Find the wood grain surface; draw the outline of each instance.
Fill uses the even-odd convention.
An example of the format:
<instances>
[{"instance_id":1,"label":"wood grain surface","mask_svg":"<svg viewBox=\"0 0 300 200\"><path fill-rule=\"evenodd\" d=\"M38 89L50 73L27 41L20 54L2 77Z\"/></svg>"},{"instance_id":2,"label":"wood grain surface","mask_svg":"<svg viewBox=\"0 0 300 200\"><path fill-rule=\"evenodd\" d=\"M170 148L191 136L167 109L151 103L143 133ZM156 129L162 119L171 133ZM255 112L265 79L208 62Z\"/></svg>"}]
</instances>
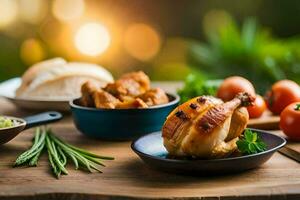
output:
<instances>
[{"instance_id":1,"label":"wood grain surface","mask_svg":"<svg viewBox=\"0 0 300 200\"><path fill-rule=\"evenodd\" d=\"M96 153L114 156L116 160L106 162L107 167L103 169L104 174L96 173L92 174L80 171L73 170L73 165L68 166L69 176L64 176L59 180L55 179L52 174L45 154L39 163L38 167L30 168L25 167L21 168L12 168L12 164L18 155L30 146L33 135L33 130L24 131L12 141L7 144L0 147L0 199L119 199L227 199L300 199L300 167L298 163L277 153L264 165L257 169L234 175L201 177L197 176L185 176L177 174L169 174L153 170L147 167L130 149L130 142L112 142L98 141L82 136L75 128L69 115L64 120L51 126L58 136L73 144ZM0 98L0 114L19 116L25 116L31 113L17 110L13 105ZM300 150L300 144L294 143L290 145L295 149Z\"/></svg>"},{"instance_id":2,"label":"wood grain surface","mask_svg":"<svg viewBox=\"0 0 300 200\"><path fill-rule=\"evenodd\" d=\"M260 118L250 119L248 125L248 127L253 128L268 130L274 130L279 129L280 116L271 115L273 114L269 111L266 111Z\"/></svg>"}]
</instances>

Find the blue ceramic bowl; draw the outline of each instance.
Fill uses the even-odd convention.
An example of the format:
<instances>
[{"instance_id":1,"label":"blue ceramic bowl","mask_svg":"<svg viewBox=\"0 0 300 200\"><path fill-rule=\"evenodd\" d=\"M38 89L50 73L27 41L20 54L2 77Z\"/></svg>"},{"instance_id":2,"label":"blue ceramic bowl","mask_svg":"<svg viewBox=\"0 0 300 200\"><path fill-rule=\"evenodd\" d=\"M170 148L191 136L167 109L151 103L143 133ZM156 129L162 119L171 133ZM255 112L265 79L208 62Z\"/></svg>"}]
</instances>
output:
<instances>
[{"instance_id":1,"label":"blue ceramic bowl","mask_svg":"<svg viewBox=\"0 0 300 200\"><path fill-rule=\"evenodd\" d=\"M80 105L80 99L76 99L71 101L70 102L71 109L75 125L83 134L94 138L110 140L127 140L131 139L153 132L161 130L163 124L166 118L170 112L178 106L179 100L179 96L175 95L168 94L169 99L169 103L155 106L149 108L141 109L101 109L86 107Z\"/></svg>"}]
</instances>

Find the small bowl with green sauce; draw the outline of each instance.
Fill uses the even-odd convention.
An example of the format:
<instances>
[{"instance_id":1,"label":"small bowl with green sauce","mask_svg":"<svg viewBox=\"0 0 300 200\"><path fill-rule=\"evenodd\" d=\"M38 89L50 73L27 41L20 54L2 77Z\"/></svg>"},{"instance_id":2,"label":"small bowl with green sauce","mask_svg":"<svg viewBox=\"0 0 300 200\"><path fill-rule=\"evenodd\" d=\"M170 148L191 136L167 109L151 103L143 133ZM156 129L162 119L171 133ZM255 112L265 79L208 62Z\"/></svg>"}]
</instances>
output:
<instances>
[{"instance_id":1,"label":"small bowl with green sauce","mask_svg":"<svg viewBox=\"0 0 300 200\"><path fill-rule=\"evenodd\" d=\"M14 126L18 124L18 122L11 118L4 116L0 116L0 129L9 128Z\"/></svg>"},{"instance_id":2,"label":"small bowl with green sauce","mask_svg":"<svg viewBox=\"0 0 300 200\"><path fill-rule=\"evenodd\" d=\"M41 113L36 115L27 117L23 119L9 116L0 116L0 145L4 144L8 142L18 135L20 132L26 129L56 121L60 120L62 118L62 114L54 111L50 111L50 112Z\"/></svg>"}]
</instances>

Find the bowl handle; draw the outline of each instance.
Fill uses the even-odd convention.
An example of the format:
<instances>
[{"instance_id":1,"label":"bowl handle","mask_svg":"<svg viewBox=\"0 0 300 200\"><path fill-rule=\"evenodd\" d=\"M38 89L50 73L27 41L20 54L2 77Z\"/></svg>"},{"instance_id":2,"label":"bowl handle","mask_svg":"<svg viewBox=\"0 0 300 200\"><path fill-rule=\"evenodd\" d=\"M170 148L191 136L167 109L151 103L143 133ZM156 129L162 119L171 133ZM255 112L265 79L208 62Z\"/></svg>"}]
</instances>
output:
<instances>
[{"instance_id":1,"label":"bowl handle","mask_svg":"<svg viewBox=\"0 0 300 200\"><path fill-rule=\"evenodd\" d=\"M46 112L31 116L25 118L23 119L27 122L26 123L25 129L27 129L41 125L42 125L53 122L59 121L64 116L60 113L55 111L48 111L50 112Z\"/></svg>"}]
</instances>

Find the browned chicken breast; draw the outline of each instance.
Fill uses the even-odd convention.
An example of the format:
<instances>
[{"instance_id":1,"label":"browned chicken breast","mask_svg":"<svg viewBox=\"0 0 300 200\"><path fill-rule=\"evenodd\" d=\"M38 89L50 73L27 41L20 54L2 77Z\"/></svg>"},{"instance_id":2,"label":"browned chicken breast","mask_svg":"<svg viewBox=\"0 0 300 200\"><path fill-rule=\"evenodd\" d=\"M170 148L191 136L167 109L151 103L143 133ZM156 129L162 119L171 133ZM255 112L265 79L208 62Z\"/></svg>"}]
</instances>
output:
<instances>
[{"instance_id":1,"label":"browned chicken breast","mask_svg":"<svg viewBox=\"0 0 300 200\"><path fill-rule=\"evenodd\" d=\"M81 103L83 106L101 108L115 108L118 103L120 103L120 101L112 95L105 91L100 88L97 88L94 84L90 82L86 82L86 83L82 85L81 92L82 92Z\"/></svg>"},{"instance_id":2,"label":"browned chicken breast","mask_svg":"<svg viewBox=\"0 0 300 200\"><path fill-rule=\"evenodd\" d=\"M147 108L149 107L142 99L138 98L127 97L124 101L117 104L116 107L117 108L121 109L134 108Z\"/></svg>"},{"instance_id":3,"label":"browned chicken breast","mask_svg":"<svg viewBox=\"0 0 300 200\"><path fill-rule=\"evenodd\" d=\"M93 93L94 103L95 101L95 107L98 108L108 108L112 109L116 108L116 106L121 102L118 99L109 93L101 89L100 89Z\"/></svg>"},{"instance_id":4,"label":"browned chicken breast","mask_svg":"<svg viewBox=\"0 0 300 200\"><path fill-rule=\"evenodd\" d=\"M81 105L88 107L95 107L95 103L93 97L94 92L98 90L98 89L92 82L88 81L89 82L84 83L81 88L82 97L81 98Z\"/></svg>"},{"instance_id":5,"label":"browned chicken breast","mask_svg":"<svg viewBox=\"0 0 300 200\"><path fill-rule=\"evenodd\" d=\"M120 99L124 98L124 96L130 96L135 97L140 95L144 93L148 90L150 89L150 79L144 72L140 71L138 72L134 72L126 74L122 76L118 80L113 83L109 83L104 89L106 91Z\"/></svg>"},{"instance_id":6,"label":"browned chicken breast","mask_svg":"<svg viewBox=\"0 0 300 200\"><path fill-rule=\"evenodd\" d=\"M148 106L158 105L161 104L168 103L169 100L167 95L166 94L162 89L158 88L155 88L148 90L143 94L138 97L143 100Z\"/></svg>"},{"instance_id":7,"label":"browned chicken breast","mask_svg":"<svg viewBox=\"0 0 300 200\"><path fill-rule=\"evenodd\" d=\"M129 73L124 75L119 79L116 82L107 84L107 86L103 88L99 88L91 82L87 82L82 85L81 92L82 92L81 105L89 107L104 108L112 109L145 108L159 104L168 103L169 99L165 92L159 88L150 89L150 82L149 77L145 74L142 71Z\"/></svg>"},{"instance_id":8,"label":"browned chicken breast","mask_svg":"<svg viewBox=\"0 0 300 200\"><path fill-rule=\"evenodd\" d=\"M213 97L203 96L192 99L177 107L167 118L162 130L162 135L164 139L164 145L170 154L176 156L189 156L203 158L213 158L226 157L236 150L236 142L248 123L249 118L247 110L243 107L252 103L254 99L247 92L236 96L233 100L224 103L220 100Z\"/></svg>"}]
</instances>

